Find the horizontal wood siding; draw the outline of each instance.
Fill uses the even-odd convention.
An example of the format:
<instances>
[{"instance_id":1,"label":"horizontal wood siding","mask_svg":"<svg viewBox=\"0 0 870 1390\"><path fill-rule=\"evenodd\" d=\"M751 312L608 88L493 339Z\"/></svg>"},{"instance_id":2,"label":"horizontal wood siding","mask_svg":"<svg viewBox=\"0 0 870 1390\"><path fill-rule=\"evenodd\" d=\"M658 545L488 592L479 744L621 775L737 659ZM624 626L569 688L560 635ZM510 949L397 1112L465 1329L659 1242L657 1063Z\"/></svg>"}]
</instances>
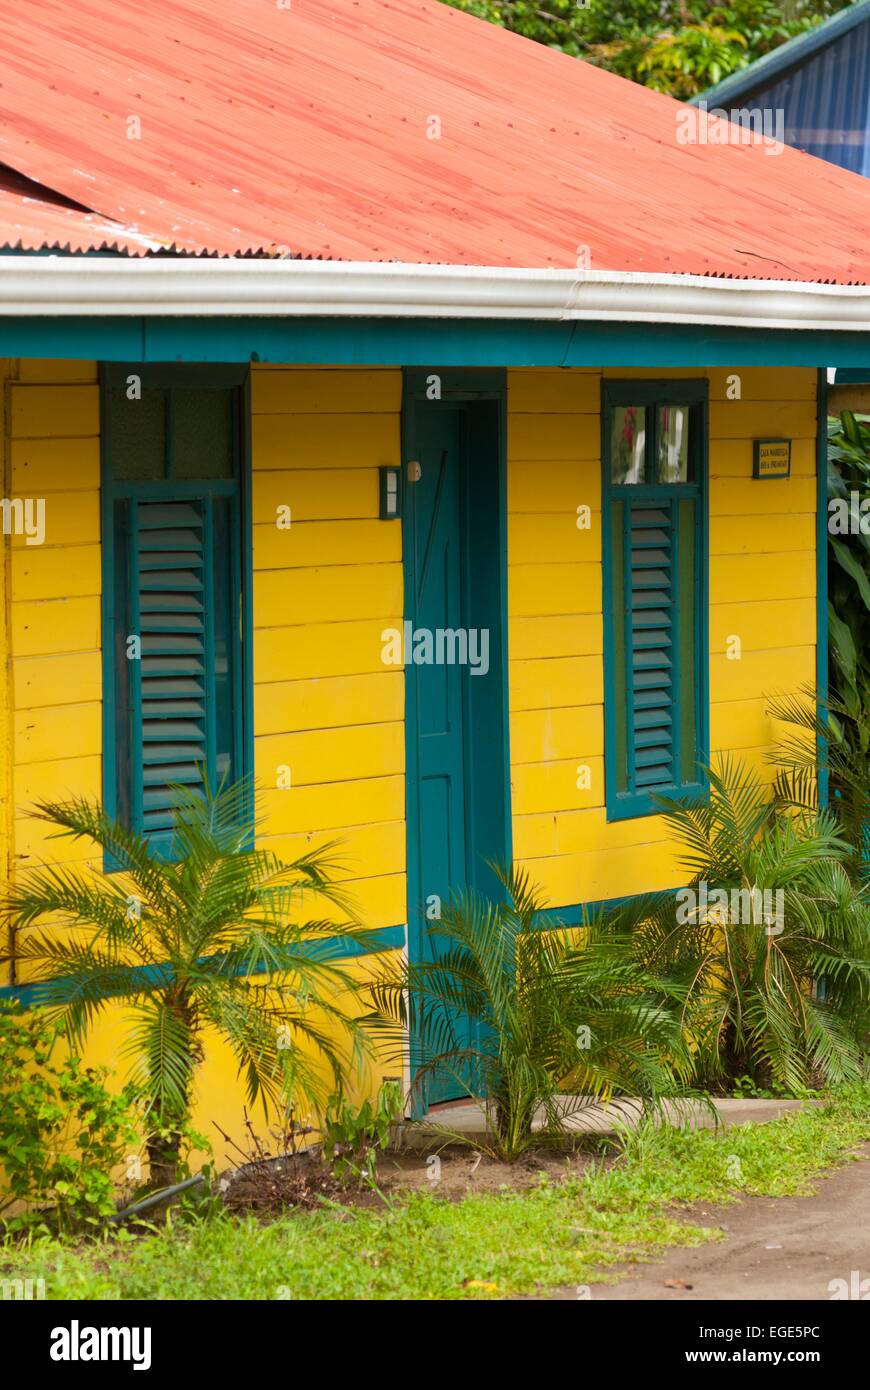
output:
<instances>
[{"instance_id":1,"label":"horizontal wood siding","mask_svg":"<svg viewBox=\"0 0 870 1390\"><path fill-rule=\"evenodd\" d=\"M656 379L662 376L706 378L710 394L710 666L712 755L728 751L769 779L765 756L776 736L766 709L767 697L814 681L816 633L816 372L807 369L694 369L669 372L512 369L508 374L508 529L511 749L514 853L525 863L553 906L566 906L679 885L682 876L661 818L652 816L608 824L605 812L601 534L600 391L602 377ZM792 478L785 483L752 480L752 439L782 435L792 438ZM591 529L577 529L578 508L589 508ZM740 400L727 398L732 376L740 377Z\"/></svg>"},{"instance_id":2,"label":"horizontal wood siding","mask_svg":"<svg viewBox=\"0 0 870 1390\"><path fill-rule=\"evenodd\" d=\"M400 464L401 372L394 370L349 371L255 367L251 381L255 771L263 792L263 840L287 858L336 838L364 924L374 929L404 922L406 913L404 791L404 674L382 663L382 629L401 624L403 603L401 527L378 520L378 467ZM282 507L290 510L290 529L276 525Z\"/></svg>"},{"instance_id":3,"label":"horizontal wood siding","mask_svg":"<svg viewBox=\"0 0 870 1390\"><path fill-rule=\"evenodd\" d=\"M10 663L13 703L12 799L14 819L13 871L47 861L79 862L94 857L82 842L49 837L50 830L26 815L37 798L100 797L102 768L101 587L99 485L99 389L95 362L20 361L12 366L6 388L8 493L13 497L45 499L45 541L31 546L22 535L10 538Z\"/></svg>"}]
</instances>

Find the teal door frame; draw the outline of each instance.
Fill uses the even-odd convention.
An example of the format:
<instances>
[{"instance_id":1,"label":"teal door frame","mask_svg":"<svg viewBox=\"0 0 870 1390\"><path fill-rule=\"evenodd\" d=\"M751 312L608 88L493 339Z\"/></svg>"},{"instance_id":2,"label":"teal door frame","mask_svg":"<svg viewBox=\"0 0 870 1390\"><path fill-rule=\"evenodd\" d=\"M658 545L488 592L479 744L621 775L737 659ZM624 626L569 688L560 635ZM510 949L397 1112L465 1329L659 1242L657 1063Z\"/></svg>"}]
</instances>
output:
<instances>
[{"instance_id":1,"label":"teal door frame","mask_svg":"<svg viewBox=\"0 0 870 1390\"><path fill-rule=\"evenodd\" d=\"M495 402L497 427L495 470L495 496L484 499L483 513L488 525L468 525L475 503L472 478L467 477L461 543L462 564L466 574L487 570L493 582L488 619L498 638L490 644L491 673L499 682L500 783L491 805L481 809L474 796L483 790L476 783L475 741L466 728L463 770L466 825L470 827L472 844L469 860L483 837L479 822L486 819L492 857L510 865L512 852L509 732L507 561L507 430L506 371L498 369L433 368L405 370L403 387L402 458L405 474L403 516L404 619L414 624L417 604L413 484L407 477L408 464L417 458L420 435L419 408L437 409L429 393L437 377L441 403ZM417 897L422 868L418 702L418 673L413 663L405 665L407 910L407 941L410 960L419 959L423 928L422 917L423 904ZM470 874L470 887L489 888L485 872ZM414 1110L420 1114L423 1097L414 1095Z\"/></svg>"}]
</instances>

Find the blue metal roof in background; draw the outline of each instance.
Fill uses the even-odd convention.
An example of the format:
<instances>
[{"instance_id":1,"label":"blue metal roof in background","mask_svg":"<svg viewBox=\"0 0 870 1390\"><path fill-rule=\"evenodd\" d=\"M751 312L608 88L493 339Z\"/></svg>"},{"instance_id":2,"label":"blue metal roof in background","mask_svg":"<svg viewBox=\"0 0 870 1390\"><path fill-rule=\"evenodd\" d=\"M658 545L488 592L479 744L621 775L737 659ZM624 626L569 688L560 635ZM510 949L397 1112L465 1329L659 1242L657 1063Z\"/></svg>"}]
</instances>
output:
<instances>
[{"instance_id":1,"label":"blue metal roof in background","mask_svg":"<svg viewBox=\"0 0 870 1390\"><path fill-rule=\"evenodd\" d=\"M752 107L783 112L783 137L785 142L854 172L870 176L870 0L861 0L810 31L793 39L703 94L708 109L715 107L728 109Z\"/></svg>"}]
</instances>

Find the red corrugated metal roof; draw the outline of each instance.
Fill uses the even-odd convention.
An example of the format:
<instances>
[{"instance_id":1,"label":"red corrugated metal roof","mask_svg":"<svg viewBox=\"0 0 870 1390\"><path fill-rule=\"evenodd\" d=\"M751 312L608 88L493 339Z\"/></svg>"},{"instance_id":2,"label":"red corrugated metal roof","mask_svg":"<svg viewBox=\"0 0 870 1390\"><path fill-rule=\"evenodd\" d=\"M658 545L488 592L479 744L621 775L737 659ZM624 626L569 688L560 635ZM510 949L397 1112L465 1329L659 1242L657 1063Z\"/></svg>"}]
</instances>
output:
<instances>
[{"instance_id":1,"label":"red corrugated metal roof","mask_svg":"<svg viewBox=\"0 0 870 1390\"><path fill-rule=\"evenodd\" d=\"M870 282L870 182L787 148L774 156L762 146L679 145L676 102L430 0L286 0L150 0L17 0L4 16L0 78L0 161L150 240L193 252L237 253L252 248L329 258L569 268L588 246L591 268ZM47 212L44 228L34 210L27 235L0 225L0 239L37 247L59 235Z\"/></svg>"},{"instance_id":2,"label":"red corrugated metal roof","mask_svg":"<svg viewBox=\"0 0 870 1390\"><path fill-rule=\"evenodd\" d=\"M7 169L0 168L0 242L14 249L46 248L74 252L101 250L127 251L139 254L156 245L99 215L68 203Z\"/></svg>"}]
</instances>

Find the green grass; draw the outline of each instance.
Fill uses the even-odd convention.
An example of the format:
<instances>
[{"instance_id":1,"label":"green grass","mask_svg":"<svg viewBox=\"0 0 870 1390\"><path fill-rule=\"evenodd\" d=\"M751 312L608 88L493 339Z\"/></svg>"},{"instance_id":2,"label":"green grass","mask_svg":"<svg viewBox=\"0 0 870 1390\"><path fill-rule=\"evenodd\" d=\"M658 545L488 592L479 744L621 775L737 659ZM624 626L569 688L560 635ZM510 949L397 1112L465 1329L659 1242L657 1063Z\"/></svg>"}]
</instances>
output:
<instances>
[{"instance_id":1,"label":"green grass","mask_svg":"<svg viewBox=\"0 0 870 1390\"><path fill-rule=\"evenodd\" d=\"M648 1130L633 1136L618 1163L595 1164L579 1179L559 1184L544 1182L531 1191L471 1196L452 1202L429 1193L403 1197L389 1210L328 1209L321 1212L292 1214L267 1224L221 1216L168 1226L152 1234L73 1245L40 1238L27 1247L0 1247L0 1278L44 1278L49 1299L425 1299L490 1298L537 1292L560 1285L586 1285L609 1278L607 1266L618 1260L644 1260L667 1244L697 1245L722 1233L678 1221L679 1203L727 1203L746 1195L788 1195L810 1191L814 1177L845 1159L859 1142L870 1139L870 1091L855 1089L822 1108L794 1114L766 1125L693 1133Z\"/></svg>"}]
</instances>

